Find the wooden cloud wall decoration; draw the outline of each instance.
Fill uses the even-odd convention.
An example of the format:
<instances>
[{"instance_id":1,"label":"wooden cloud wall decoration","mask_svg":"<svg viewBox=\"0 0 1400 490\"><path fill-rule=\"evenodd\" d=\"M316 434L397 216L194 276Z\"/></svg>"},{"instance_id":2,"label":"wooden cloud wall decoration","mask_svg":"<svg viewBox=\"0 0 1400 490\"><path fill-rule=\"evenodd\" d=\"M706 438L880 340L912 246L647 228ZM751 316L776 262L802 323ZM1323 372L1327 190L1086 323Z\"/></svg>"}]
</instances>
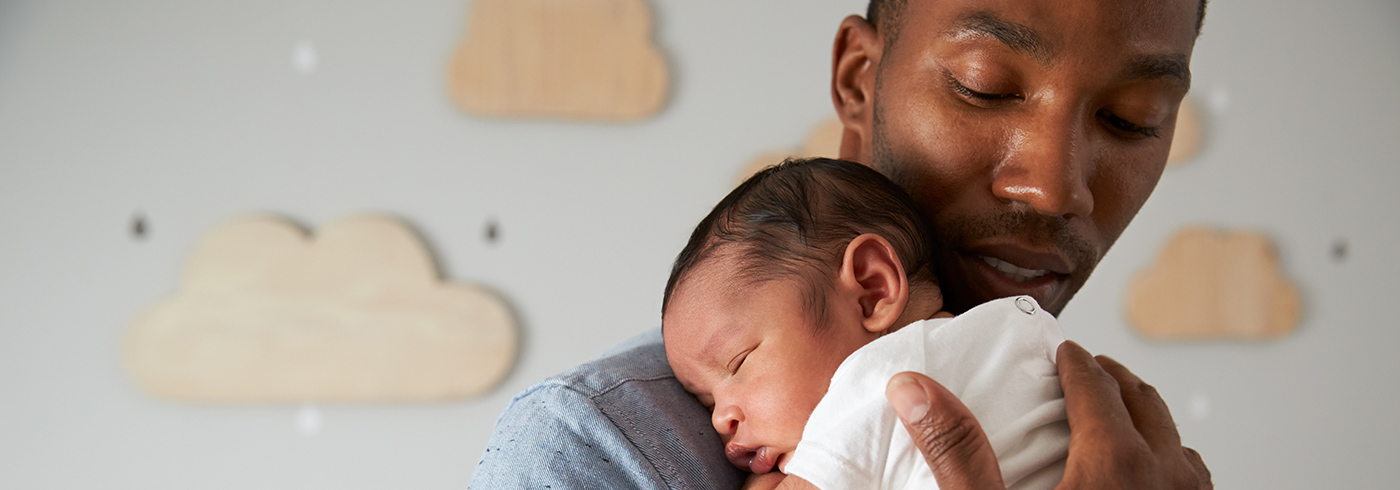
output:
<instances>
[{"instance_id":1,"label":"wooden cloud wall decoration","mask_svg":"<svg viewBox=\"0 0 1400 490\"><path fill-rule=\"evenodd\" d=\"M466 112L495 117L539 118L621 121L649 118L660 110L669 92L668 68L660 52L652 42L651 14L644 0L474 0L470 7L466 32L451 58L448 73L449 92L457 105Z\"/></svg>"},{"instance_id":2,"label":"wooden cloud wall decoration","mask_svg":"<svg viewBox=\"0 0 1400 490\"><path fill-rule=\"evenodd\" d=\"M137 385L154 396L177 401L223 403L423 402L456 399L479 394L500 382L514 361L517 339L514 321L504 302L481 286L440 281L427 249L415 233L398 220L382 216L351 217L328 225L312 237L288 221L268 216L249 216L222 223L203 239L185 266L178 294L147 309L133 322L124 341L124 364Z\"/></svg>"},{"instance_id":3,"label":"wooden cloud wall decoration","mask_svg":"<svg viewBox=\"0 0 1400 490\"><path fill-rule=\"evenodd\" d=\"M1282 273L1274 247L1268 238L1256 233L1219 231L1204 227L1191 227L1182 230L1168 241L1155 263L1135 277L1128 290L1127 314L1132 325L1143 336L1159 340L1261 340L1282 337L1295 331L1301 312L1298 288Z\"/></svg>"}]
</instances>

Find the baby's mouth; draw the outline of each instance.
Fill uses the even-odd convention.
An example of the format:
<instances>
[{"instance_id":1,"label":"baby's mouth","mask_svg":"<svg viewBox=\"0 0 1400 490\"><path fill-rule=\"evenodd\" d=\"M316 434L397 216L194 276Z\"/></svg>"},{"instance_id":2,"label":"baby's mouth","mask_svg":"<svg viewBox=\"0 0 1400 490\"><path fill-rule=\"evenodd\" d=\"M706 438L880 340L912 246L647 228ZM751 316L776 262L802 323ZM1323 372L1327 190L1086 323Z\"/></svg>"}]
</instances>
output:
<instances>
[{"instance_id":1,"label":"baby's mouth","mask_svg":"<svg viewBox=\"0 0 1400 490\"><path fill-rule=\"evenodd\" d=\"M755 474L764 474L774 470L781 454L766 445L755 449L732 443L726 446L726 455L730 462L739 468Z\"/></svg>"}]
</instances>

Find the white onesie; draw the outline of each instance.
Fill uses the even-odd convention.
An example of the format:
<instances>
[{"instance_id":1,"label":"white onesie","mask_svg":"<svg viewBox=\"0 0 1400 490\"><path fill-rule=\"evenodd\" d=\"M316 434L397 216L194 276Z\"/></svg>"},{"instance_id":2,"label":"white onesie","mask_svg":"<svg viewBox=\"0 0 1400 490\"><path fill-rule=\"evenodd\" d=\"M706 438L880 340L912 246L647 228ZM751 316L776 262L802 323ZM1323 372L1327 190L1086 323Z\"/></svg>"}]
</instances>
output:
<instances>
[{"instance_id":1,"label":"white onesie","mask_svg":"<svg viewBox=\"0 0 1400 490\"><path fill-rule=\"evenodd\" d=\"M960 399L978 419L994 449L1008 489L1051 489L1062 477L1069 438L1064 402L1055 364L1055 352L1064 338L1056 320L1027 295L1000 299L982 304L955 318L918 321L858 349L842 363L833 376L829 390L813 412L804 429L802 440L785 467L787 474L798 476L824 490L855 489L938 488L932 473L885 398L885 388L891 376L903 371L918 371L932 377Z\"/></svg>"}]
</instances>

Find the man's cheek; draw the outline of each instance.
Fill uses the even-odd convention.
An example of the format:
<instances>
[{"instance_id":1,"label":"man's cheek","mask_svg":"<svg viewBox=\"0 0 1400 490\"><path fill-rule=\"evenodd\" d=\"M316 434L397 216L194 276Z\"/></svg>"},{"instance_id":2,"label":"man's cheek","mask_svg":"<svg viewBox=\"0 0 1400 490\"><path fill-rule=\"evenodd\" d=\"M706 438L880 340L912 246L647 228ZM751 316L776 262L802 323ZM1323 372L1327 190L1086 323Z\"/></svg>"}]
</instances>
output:
<instances>
[{"instance_id":1,"label":"man's cheek","mask_svg":"<svg viewBox=\"0 0 1400 490\"><path fill-rule=\"evenodd\" d=\"M1119 169L1099 179L1092 188L1095 201L1095 219L1102 234L1107 235L1109 243L1126 227L1149 198L1161 176L1161 169L1149 164L1140 164L1133 166Z\"/></svg>"}]
</instances>

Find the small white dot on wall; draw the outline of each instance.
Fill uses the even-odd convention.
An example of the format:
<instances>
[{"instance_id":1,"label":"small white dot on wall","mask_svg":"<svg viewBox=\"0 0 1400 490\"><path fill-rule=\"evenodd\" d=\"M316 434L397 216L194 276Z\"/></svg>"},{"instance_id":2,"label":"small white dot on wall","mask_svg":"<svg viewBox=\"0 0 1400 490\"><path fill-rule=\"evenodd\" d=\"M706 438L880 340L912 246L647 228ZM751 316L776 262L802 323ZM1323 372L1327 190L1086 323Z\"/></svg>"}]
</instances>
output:
<instances>
[{"instance_id":1,"label":"small white dot on wall","mask_svg":"<svg viewBox=\"0 0 1400 490\"><path fill-rule=\"evenodd\" d=\"M313 405L304 405L297 411L297 426L298 430L302 435L310 437L319 433L322 428L322 417L320 411Z\"/></svg>"},{"instance_id":2,"label":"small white dot on wall","mask_svg":"<svg viewBox=\"0 0 1400 490\"><path fill-rule=\"evenodd\" d=\"M303 74L311 74L316 70L318 63L318 54L316 48L310 41L302 40L297 43L294 47L291 58L292 64L295 70Z\"/></svg>"},{"instance_id":3,"label":"small white dot on wall","mask_svg":"<svg viewBox=\"0 0 1400 490\"><path fill-rule=\"evenodd\" d=\"M1219 86L1212 88L1207 96L1207 103L1214 116L1222 116L1228 111L1230 104L1230 95L1228 89L1223 86Z\"/></svg>"},{"instance_id":4,"label":"small white dot on wall","mask_svg":"<svg viewBox=\"0 0 1400 490\"><path fill-rule=\"evenodd\" d=\"M1209 396L1202 392L1196 392L1190 396L1187 404L1189 416L1194 420L1203 420L1210 415L1211 407Z\"/></svg>"}]
</instances>

